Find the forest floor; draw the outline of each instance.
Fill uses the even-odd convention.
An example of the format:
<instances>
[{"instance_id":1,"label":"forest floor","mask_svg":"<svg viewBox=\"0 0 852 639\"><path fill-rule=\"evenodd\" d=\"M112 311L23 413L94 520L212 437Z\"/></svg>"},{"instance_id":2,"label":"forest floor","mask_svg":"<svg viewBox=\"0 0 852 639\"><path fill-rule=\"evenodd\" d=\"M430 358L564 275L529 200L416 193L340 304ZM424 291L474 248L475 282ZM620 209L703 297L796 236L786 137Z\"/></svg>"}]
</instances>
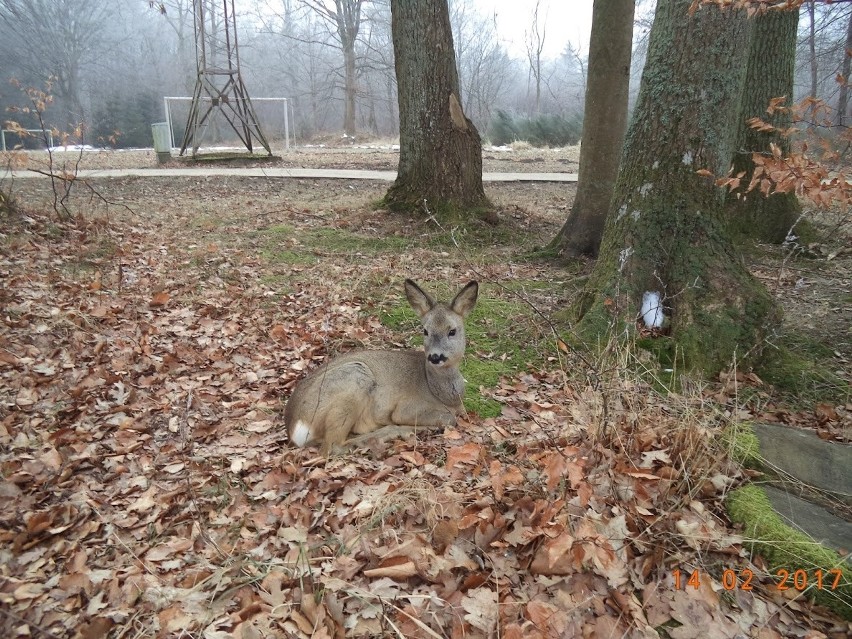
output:
<instances>
[{"instance_id":1,"label":"forest floor","mask_svg":"<svg viewBox=\"0 0 852 639\"><path fill-rule=\"evenodd\" d=\"M709 382L683 381L679 392L659 393L660 375L638 350L616 345L595 356L557 347L549 317L581 289L589 264L558 265L529 257L552 238L571 208L574 184L488 184L498 223L449 228L375 207L388 184L338 179L190 178L115 178L76 185L67 203L74 219L58 222L48 181L21 180L10 186L19 210L0 219L0 471L0 634L4 637L547 637L846 637L851 626L795 589L780 590L777 577L728 520L721 501L748 474L730 459L726 430L752 418L815 428L824 438L849 440L852 405L828 386L795 396L775 391L751 371L735 371ZM466 418L444 433L382 442L325 460L313 449L292 449L282 428L281 409L294 383L328 356L351 348L416 347L417 322L401 291L406 276L445 298L470 278L481 281L480 303L468 323ZM760 246L745 258L786 308L784 327L838 379L850 380L850 230L824 218L806 256ZM302 150L281 158L282 166L395 169L397 156L391 149ZM485 151L485 170L576 172L576 150ZM155 167L153 152L85 154L79 168Z\"/></svg>"}]
</instances>

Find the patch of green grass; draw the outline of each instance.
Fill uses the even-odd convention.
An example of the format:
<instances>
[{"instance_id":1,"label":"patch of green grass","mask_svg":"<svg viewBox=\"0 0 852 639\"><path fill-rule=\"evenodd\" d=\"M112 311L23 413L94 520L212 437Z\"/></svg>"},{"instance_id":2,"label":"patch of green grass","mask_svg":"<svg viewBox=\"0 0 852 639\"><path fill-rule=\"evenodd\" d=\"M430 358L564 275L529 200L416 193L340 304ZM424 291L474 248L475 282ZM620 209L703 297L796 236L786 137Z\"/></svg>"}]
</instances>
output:
<instances>
[{"instance_id":1,"label":"patch of green grass","mask_svg":"<svg viewBox=\"0 0 852 639\"><path fill-rule=\"evenodd\" d=\"M387 252L401 252L407 250L412 240L402 237L376 237L360 235L340 229L323 227L309 230L296 236L305 245L314 248L336 253L360 253L371 254Z\"/></svg>"},{"instance_id":2,"label":"patch of green grass","mask_svg":"<svg viewBox=\"0 0 852 639\"><path fill-rule=\"evenodd\" d=\"M262 230L253 232L254 235L267 235L275 237L286 236L291 236L295 234L295 229L293 226L285 224L276 224L268 227Z\"/></svg>"},{"instance_id":3,"label":"patch of green grass","mask_svg":"<svg viewBox=\"0 0 852 639\"><path fill-rule=\"evenodd\" d=\"M771 384L790 401L810 405L817 402L844 403L850 400L850 384L833 372L838 366L832 348L804 334L788 334L773 346L768 346L756 368L757 374L765 381Z\"/></svg>"},{"instance_id":4,"label":"patch of green grass","mask_svg":"<svg viewBox=\"0 0 852 639\"><path fill-rule=\"evenodd\" d=\"M502 408L498 402L482 396L479 391L480 387L493 388L498 384L501 377L515 374L531 366L540 366L544 364L543 352L547 347L548 338L535 332L534 323L530 321L531 310L521 302L486 297L481 294L476 307L465 323L467 350L461 369L467 382L464 403L467 410L486 418L500 415ZM411 348L423 347L419 322L413 310L403 301L396 305L380 309L380 320L388 327L411 335L408 341ZM447 299L449 295L442 291L438 295L438 299Z\"/></svg>"},{"instance_id":5,"label":"patch of green grass","mask_svg":"<svg viewBox=\"0 0 852 639\"><path fill-rule=\"evenodd\" d=\"M436 248L444 248L448 250L455 250L457 246L464 251L487 259L492 252L492 248L496 246L513 248L513 259L524 260L528 251L532 249L532 240L527 232L519 230L514 224L506 223L490 224L481 220L472 220L463 224L453 225L444 225L446 232L437 233L430 245Z\"/></svg>"},{"instance_id":6,"label":"patch of green grass","mask_svg":"<svg viewBox=\"0 0 852 639\"><path fill-rule=\"evenodd\" d=\"M318 262L318 258L313 254L303 251L299 251L288 249L277 249L269 248L261 251L261 254L267 261L292 265L310 265Z\"/></svg>"},{"instance_id":7,"label":"patch of green grass","mask_svg":"<svg viewBox=\"0 0 852 639\"><path fill-rule=\"evenodd\" d=\"M262 284L276 290L278 294L272 299L276 301L281 294L292 292L292 277L288 275L287 276L275 273L266 273L260 277L259 281Z\"/></svg>"},{"instance_id":8,"label":"patch of green grass","mask_svg":"<svg viewBox=\"0 0 852 639\"><path fill-rule=\"evenodd\" d=\"M189 223L191 228L200 230L206 233L216 231L233 221L224 216L213 214L199 212L192 217Z\"/></svg>"},{"instance_id":9,"label":"patch of green grass","mask_svg":"<svg viewBox=\"0 0 852 639\"><path fill-rule=\"evenodd\" d=\"M390 252L402 252L408 249L412 242L409 238L393 236L383 237L367 236L336 228L324 227L302 230L286 224L282 224L269 227L251 234L265 244L261 250L280 261L290 263L313 263L317 261L315 256L299 250L298 246L294 247L290 242L295 242L304 247L318 251L339 254L350 254L354 253L371 254ZM285 240L289 244L284 248Z\"/></svg>"}]
</instances>

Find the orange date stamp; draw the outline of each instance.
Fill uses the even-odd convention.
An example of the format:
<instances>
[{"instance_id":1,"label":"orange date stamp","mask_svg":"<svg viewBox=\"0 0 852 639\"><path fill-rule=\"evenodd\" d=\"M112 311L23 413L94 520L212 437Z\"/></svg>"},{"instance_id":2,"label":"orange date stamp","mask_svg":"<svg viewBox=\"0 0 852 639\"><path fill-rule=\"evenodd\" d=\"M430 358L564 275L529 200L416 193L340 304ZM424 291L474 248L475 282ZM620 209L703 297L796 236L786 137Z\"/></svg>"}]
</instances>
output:
<instances>
[{"instance_id":1,"label":"orange date stamp","mask_svg":"<svg viewBox=\"0 0 852 639\"><path fill-rule=\"evenodd\" d=\"M820 590L836 590L840 584L842 573L839 568L827 570L817 569L809 572L803 569L788 570L781 568L774 573L776 578L772 586L779 591L790 590L801 592L809 588ZM727 569L722 572L721 584L724 589L729 591L738 590L748 591L753 590L757 582L756 576L752 570L746 568L739 570ZM686 571L675 569L671 572L675 589L700 588L703 580L713 578L708 574L698 570Z\"/></svg>"}]
</instances>

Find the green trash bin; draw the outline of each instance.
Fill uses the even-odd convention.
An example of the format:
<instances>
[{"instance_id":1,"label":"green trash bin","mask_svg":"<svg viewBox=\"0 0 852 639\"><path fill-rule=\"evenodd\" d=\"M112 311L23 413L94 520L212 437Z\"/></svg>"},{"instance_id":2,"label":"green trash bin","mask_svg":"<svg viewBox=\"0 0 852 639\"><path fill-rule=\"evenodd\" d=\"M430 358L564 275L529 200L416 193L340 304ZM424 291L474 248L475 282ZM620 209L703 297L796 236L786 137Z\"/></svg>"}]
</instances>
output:
<instances>
[{"instance_id":1,"label":"green trash bin","mask_svg":"<svg viewBox=\"0 0 852 639\"><path fill-rule=\"evenodd\" d=\"M154 143L154 148L157 158L158 164L162 164L171 160L171 139L168 122L152 123L152 131Z\"/></svg>"}]
</instances>

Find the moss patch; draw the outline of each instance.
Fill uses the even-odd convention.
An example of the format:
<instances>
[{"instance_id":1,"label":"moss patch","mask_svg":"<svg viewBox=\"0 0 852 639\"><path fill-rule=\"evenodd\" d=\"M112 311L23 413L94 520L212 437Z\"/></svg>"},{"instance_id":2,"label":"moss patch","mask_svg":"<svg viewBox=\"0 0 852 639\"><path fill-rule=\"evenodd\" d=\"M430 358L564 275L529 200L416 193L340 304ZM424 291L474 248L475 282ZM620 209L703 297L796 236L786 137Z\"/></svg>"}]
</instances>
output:
<instances>
[{"instance_id":1,"label":"moss patch","mask_svg":"<svg viewBox=\"0 0 852 639\"><path fill-rule=\"evenodd\" d=\"M788 400L809 405L816 402L843 403L850 401L850 384L832 371L837 367L832 349L814 339L801 335L787 335L773 348L767 348L756 367L757 374L784 394Z\"/></svg>"},{"instance_id":2,"label":"moss patch","mask_svg":"<svg viewBox=\"0 0 852 639\"><path fill-rule=\"evenodd\" d=\"M408 249L411 244L411 240L403 237L378 237L361 235L339 229L325 227L310 230L300 234L296 237L305 245L315 249L341 253L359 253L372 254L386 252L400 252Z\"/></svg>"},{"instance_id":3,"label":"moss patch","mask_svg":"<svg viewBox=\"0 0 852 639\"><path fill-rule=\"evenodd\" d=\"M761 468L763 460L760 451L759 440L750 423L738 423L725 431L724 436L724 440L728 446L731 456L734 460L748 468Z\"/></svg>"},{"instance_id":4,"label":"moss patch","mask_svg":"<svg viewBox=\"0 0 852 639\"><path fill-rule=\"evenodd\" d=\"M783 569L792 574L795 570L802 569L808 571L808 584L816 585L815 570L820 569L824 574L833 569L841 569L842 575L837 589L828 588L829 581L826 576L821 590L814 587L808 588L806 594L847 619L852 619L852 572L838 554L816 543L810 538L786 525L772 508L768 498L763 490L755 485L747 485L731 493L726 502L728 513L732 521L742 525L747 547L753 552L758 552L767 560L772 574Z\"/></svg>"}]
</instances>

